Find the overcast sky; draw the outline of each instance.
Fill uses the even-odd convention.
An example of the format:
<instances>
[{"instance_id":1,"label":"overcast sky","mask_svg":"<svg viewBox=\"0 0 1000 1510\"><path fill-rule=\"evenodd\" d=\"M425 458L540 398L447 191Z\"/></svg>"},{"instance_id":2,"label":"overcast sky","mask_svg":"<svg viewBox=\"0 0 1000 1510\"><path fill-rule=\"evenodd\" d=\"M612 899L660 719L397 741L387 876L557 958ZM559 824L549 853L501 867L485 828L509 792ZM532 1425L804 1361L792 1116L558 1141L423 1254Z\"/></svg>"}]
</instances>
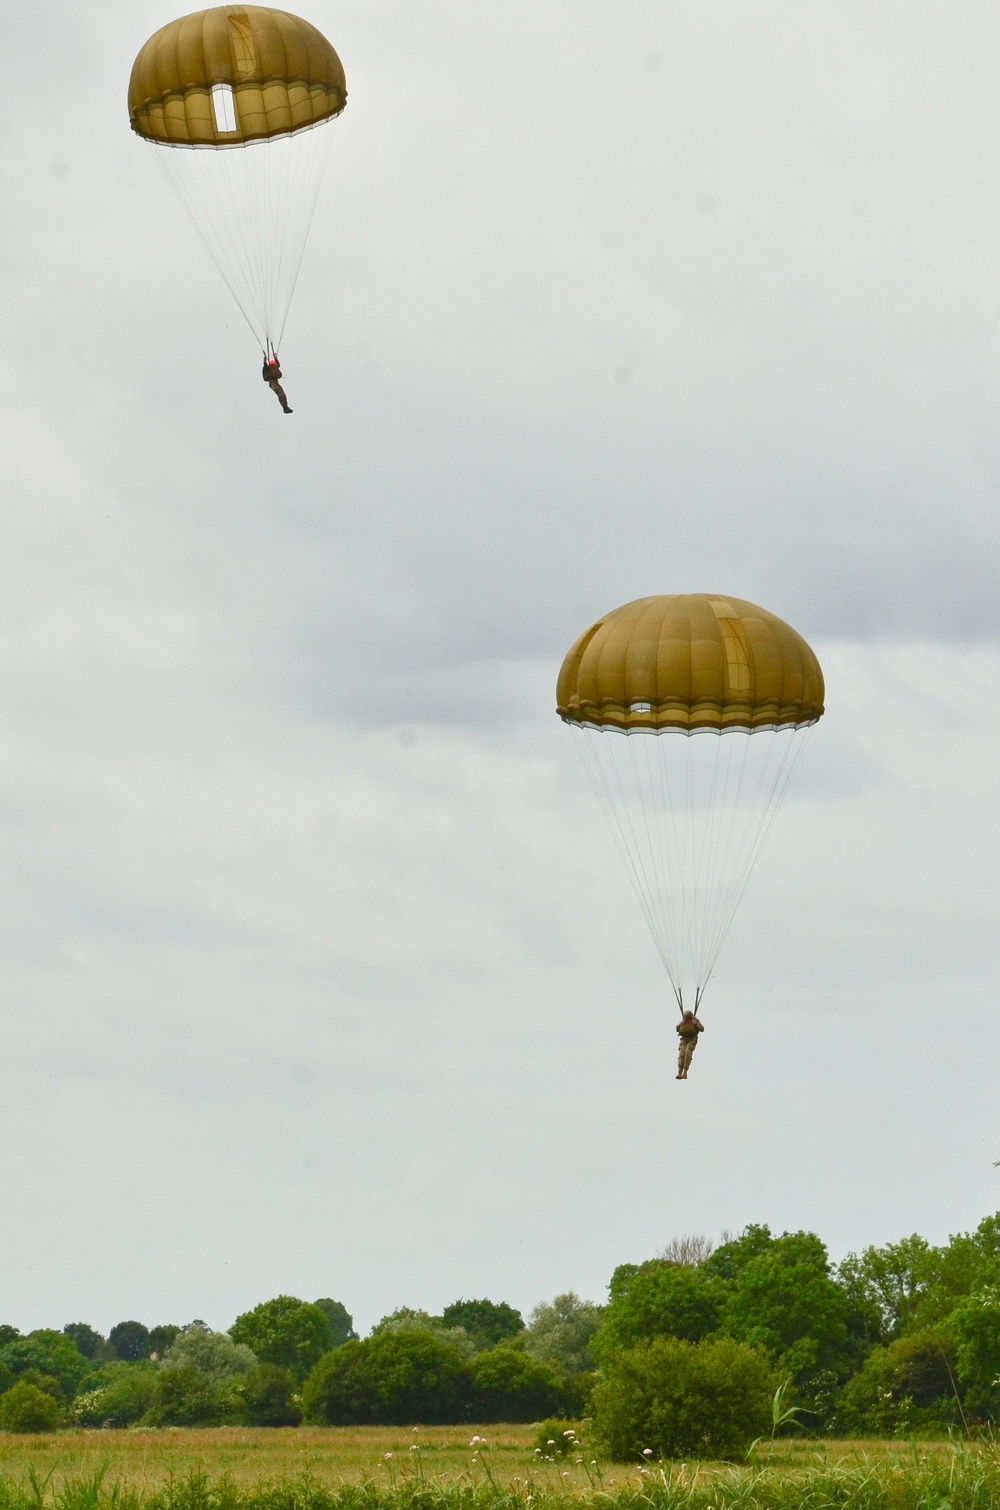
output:
<instances>
[{"instance_id":1,"label":"overcast sky","mask_svg":"<svg viewBox=\"0 0 1000 1510\"><path fill-rule=\"evenodd\" d=\"M217 1327L277 1292L343 1299L362 1329L399 1304L430 1308L483 1293L524 1308L569 1288L600 1301L614 1265L649 1257L674 1235L760 1223L819 1231L834 1255L918 1230L939 1241L1000 1206L997 1002L1000 462L1000 11L972 0L714 0L711 5L644 0L301 0L344 59L349 90L282 354L293 419L262 388L256 347L146 148L128 129L124 95L134 52L173 13L157 0L0 0L6 66L0 108L0 951L1 1319L22 1326L206 1320ZM811 640L827 672L827 705L718 967L691 1080L678 1086L669 987L553 700L561 656L591 619L639 595L704 590L760 601Z\"/></svg>"}]
</instances>

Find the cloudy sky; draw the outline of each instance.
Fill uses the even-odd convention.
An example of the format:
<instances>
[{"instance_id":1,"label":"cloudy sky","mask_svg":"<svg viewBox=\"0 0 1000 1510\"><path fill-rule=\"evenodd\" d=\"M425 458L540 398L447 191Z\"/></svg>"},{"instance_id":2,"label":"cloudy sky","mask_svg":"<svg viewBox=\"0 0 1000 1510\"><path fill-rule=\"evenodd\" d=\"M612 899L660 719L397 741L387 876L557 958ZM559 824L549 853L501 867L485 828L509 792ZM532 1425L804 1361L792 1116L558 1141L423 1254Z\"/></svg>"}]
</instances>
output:
<instances>
[{"instance_id":1,"label":"cloudy sky","mask_svg":"<svg viewBox=\"0 0 1000 1510\"><path fill-rule=\"evenodd\" d=\"M599 1300L616 1263L649 1257L674 1235L767 1223L819 1230L835 1255L917 1230L938 1241L1000 1206L997 1000L1000 465L1000 13L976 0L717 0L711 5L644 0L313 0L306 12L341 52L350 88L282 354L293 420L263 390L255 345L124 110L132 55L172 13L156 0L0 0L6 68L0 107L0 497L0 1145L3 1160L2 1319L22 1326L206 1319L216 1327L276 1292L343 1299L363 1329L388 1310L486 1294L525 1308L568 1288ZM716 973L692 1080L678 1087L668 985L553 700L555 673L572 639L601 612L643 594L699 589L746 597L789 619L818 649L829 700Z\"/></svg>"}]
</instances>

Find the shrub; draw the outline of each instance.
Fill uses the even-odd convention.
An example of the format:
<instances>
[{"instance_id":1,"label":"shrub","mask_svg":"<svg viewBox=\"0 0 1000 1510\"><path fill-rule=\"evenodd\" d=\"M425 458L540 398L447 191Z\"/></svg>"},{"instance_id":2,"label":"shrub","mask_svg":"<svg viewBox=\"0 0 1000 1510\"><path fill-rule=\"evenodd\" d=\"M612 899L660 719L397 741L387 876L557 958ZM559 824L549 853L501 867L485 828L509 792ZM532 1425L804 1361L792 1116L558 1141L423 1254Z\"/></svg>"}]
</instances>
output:
<instances>
[{"instance_id":1,"label":"shrub","mask_svg":"<svg viewBox=\"0 0 1000 1510\"><path fill-rule=\"evenodd\" d=\"M182 1363L170 1368L162 1367L157 1370L153 1403L145 1418L149 1425L164 1426L214 1426L239 1421L244 1413L234 1379L215 1379L191 1363Z\"/></svg>"},{"instance_id":2,"label":"shrub","mask_svg":"<svg viewBox=\"0 0 1000 1510\"><path fill-rule=\"evenodd\" d=\"M531 1422L545 1417L562 1405L561 1378L552 1367L539 1361L523 1351L505 1347L498 1347L478 1354L470 1365L472 1384L471 1410L475 1420L483 1422Z\"/></svg>"},{"instance_id":3,"label":"shrub","mask_svg":"<svg viewBox=\"0 0 1000 1510\"><path fill-rule=\"evenodd\" d=\"M319 1360L301 1392L305 1416L311 1422L335 1425L367 1424L386 1425L456 1423L467 1418L471 1379L461 1350L425 1329L411 1328L381 1333L364 1341L351 1341Z\"/></svg>"},{"instance_id":4,"label":"shrub","mask_svg":"<svg viewBox=\"0 0 1000 1510\"><path fill-rule=\"evenodd\" d=\"M953 1320L957 1335L957 1374L965 1389L965 1398L970 1411L982 1420L992 1423L1000 1422L1000 1288L991 1285L969 1298L955 1310Z\"/></svg>"},{"instance_id":5,"label":"shrub","mask_svg":"<svg viewBox=\"0 0 1000 1510\"><path fill-rule=\"evenodd\" d=\"M533 1440L533 1448L547 1458L574 1461L582 1445L578 1436L578 1429L571 1421L560 1418L548 1418L542 1422Z\"/></svg>"},{"instance_id":6,"label":"shrub","mask_svg":"<svg viewBox=\"0 0 1000 1510\"><path fill-rule=\"evenodd\" d=\"M58 1405L51 1395L29 1382L19 1381L0 1397L0 1430L17 1433L29 1433L53 1431L60 1425L60 1411Z\"/></svg>"},{"instance_id":7,"label":"shrub","mask_svg":"<svg viewBox=\"0 0 1000 1510\"><path fill-rule=\"evenodd\" d=\"M506 1303L494 1303L487 1299L477 1300L458 1300L444 1309L441 1320L445 1328L462 1327L471 1339L478 1352L496 1346L524 1332L525 1326L521 1313Z\"/></svg>"},{"instance_id":8,"label":"shrub","mask_svg":"<svg viewBox=\"0 0 1000 1510\"><path fill-rule=\"evenodd\" d=\"M594 1389L594 1430L597 1440L611 1458L618 1461L642 1458L647 1448L660 1458L742 1458L751 1440L770 1428L771 1401L778 1382L766 1358L759 1352L725 1337L692 1343L677 1339L660 1339L617 1354L608 1365L605 1376Z\"/></svg>"},{"instance_id":9,"label":"shrub","mask_svg":"<svg viewBox=\"0 0 1000 1510\"><path fill-rule=\"evenodd\" d=\"M238 1317L228 1333L234 1342L248 1346L259 1360L289 1370L299 1382L304 1380L321 1357L333 1348L333 1338L328 1317L318 1306L287 1296L279 1296Z\"/></svg>"},{"instance_id":10,"label":"shrub","mask_svg":"<svg viewBox=\"0 0 1000 1510\"><path fill-rule=\"evenodd\" d=\"M237 1389L247 1423L256 1426L275 1427L300 1425L302 1418L302 1411L295 1397L296 1380L290 1371L269 1363L262 1363L247 1372L239 1382Z\"/></svg>"},{"instance_id":11,"label":"shrub","mask_svg":"<svg viewBox=\"0 0 1000 1510\"><path fill-rule=\"evenodd\" d=\"M141 1420L156 1403L158 1377L155 1368L142 1365L119 1364L112 1366L111 1375L107 1383L77 1397L72 1408L72 1416L81 1426L96 1427L107 1425L116 1428L127 1427Z\"/></svg>"},{"instance_id":12,"label":"shrub","mask_svg":"<svg viewBox=\"0 0 1000 1510\"><path fill-rule=\"evenodd\" d=\"M110 1331L108 1339L120 1360L134 1362L148 1357L151 1350L148 1330L143 1324L133 1320L129 1320L117 1324Z\"/></svg>"}]
</instances>

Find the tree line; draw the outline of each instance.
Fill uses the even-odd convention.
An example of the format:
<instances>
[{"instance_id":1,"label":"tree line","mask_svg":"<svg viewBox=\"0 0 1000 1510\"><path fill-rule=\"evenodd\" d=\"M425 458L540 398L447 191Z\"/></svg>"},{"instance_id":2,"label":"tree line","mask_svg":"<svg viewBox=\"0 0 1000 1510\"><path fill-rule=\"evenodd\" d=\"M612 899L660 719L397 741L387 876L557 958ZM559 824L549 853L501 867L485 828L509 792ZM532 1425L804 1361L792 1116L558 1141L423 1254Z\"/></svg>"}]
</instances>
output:
<instances>
[{"instance_id":1,"label":"tree line","mask_svg":"<svg viewBox=\"0 0 1000 1510\"><path fill-rule=\"evenodd\" d=\"M149 1425L422 1424L592 1418L596 1442L612 1455L730 1452L771 1420L771 1403L778 1389L788 1425L839 1436L931 1433L1000 1423L1000 1213L938 1247L915 1235L882 1247L872 1246L834 1266L821 1239L811 1232L774 1233L756 1224L714 1246L705 1239L681 1239L652 1259L616 1268L603 1306L568 1293L535 1308L528 1319L503 1301L459 1300L436 1315L403 1307L380 1320L362 1340L342 1302L277 1297L238 1317L226 1333L196 1321L184 1327L122 1322L105 1337L82 1322L22 1335L12 1326L0 1327L0 1429Z\"/></svg>"}]
</instances>

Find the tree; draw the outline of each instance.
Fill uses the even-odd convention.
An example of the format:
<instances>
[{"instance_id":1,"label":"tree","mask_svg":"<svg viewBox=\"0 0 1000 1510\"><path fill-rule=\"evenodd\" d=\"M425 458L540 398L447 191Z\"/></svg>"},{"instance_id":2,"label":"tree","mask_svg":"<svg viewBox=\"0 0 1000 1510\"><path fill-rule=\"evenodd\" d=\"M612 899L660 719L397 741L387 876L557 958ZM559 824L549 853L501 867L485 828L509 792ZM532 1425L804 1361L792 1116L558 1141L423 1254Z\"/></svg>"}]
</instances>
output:
<instances>
[{"instance_id":1,"label":"tree","mask_svg":"<svg viewBox=\"0 0 1000 1510\"><path fill-rule=\"evenodd\" d=\"M595 1368L589 1345L601 1325L603 1313L601 1306L581 1300L573 1291L554 1297L551 1304L541 1303L533 1309L524 1342L525 1350L537 1359L557 1365L569 1374L584 1373Z\"/></svg>"},{"instance_id":2,"label":"tree","mask_svg":"<svg viewBox=\"0 0 1000 1510\"><path fill-rule=\"evenodd\" d=\"M427 1329L412 1327L377 1334L363 1341L350 1341L320 1359L303 1387L302 1398L306 1419L317 1424L344 1425L362 1424L387 1425L456 1423L467 1418L471 1379L462 1350Z\"/></svg>"},{"instance_id":3,"label":"tree","mask_svg":"<svg viewBox=\"0 0 1000 1510\"><path fill-rule=\"evenodd\" d=\"M189 1361L172 1367L161 1366L157 1371L154 1401L145 1418L149 1424L159 1426L212 1426L238 1421L243 1414L234 1379L216 1379Z\"/></svg>"},{"instance_id":4,"label":"tree","mask_svg":"<svg viewBox=\"0 0 1000 1510\"><path fill-rule=\"evenodd\" d=\"M475 1420L482 1422L531 1422L553 1414L563 1405L561 1380L555 1369L520 1350L501 1346L479 1352L470 1365L472 1384L471 1411Z\"/></svg>"},{"instance_id":5,"label":"tree","mask_svg":"<svg viewBox=\"0 0 1000 1510\"><path fill-rule=\"evenodd\" d=\"M885 1343L892 1341L914 1326L930 1292L941 1276L941 1253L916 1233L896 1243L880 1248L870 1246L859 1255L849 1254L838 1267L837 1277L855 1314L862 1318L868 1336L874 1341Z\"/></svg>"},{"instance_id":6,"label":"tree","mask_svg":"<svg viewBox=\"0 0 1000 1510\"><path fill-rule=\"evenodd\" d=\"M506 1303L495 1303L487 1299L477 1300L462 1300L452 1303L443 1310L441 1321L446 1329L462 1327L468 1335L477 1351L493 1347L522 1333L526 1329L521 1313Z\"/></svg>"},{"instance_id":7,"label":"tree","mask_svg":"<svg viewBox=\"0 0 1000 1510\"><path fill-rule=\"evenodd\" d=\"M10 1343L18 1340L21 1336L19 1329L13 1325L2 1324L0 1327L0 1349L4 1348Z\"/></svg>"},{"instance_id":8,"label":"tree","mask_svg":"<svg viewBox=\"0 0 1000 1510\"><path fill-rule=\"evenodd\" d=\"M965 1390L965 1400L969 1411L982 1420L994 1424L1000 1423L1000 1288L988 1287L969 1297L954 1310L951 1320L957 1338L956 1373Z\"/></svg>"},{"instance_id":9,"label":"tree","mask_svg":"<svg viewBox=\"0 0 1000 1510\"><path fill-rule=\"evenodd\" d=\"M187 1367L193 1367L212 1381L233 1380L255 1366L257 1359L250 1348L233 1340L230 1335L213 1331L202 1322L194 1322L181 1329L159 1366L160 1374Z\"/></svg>"},{"instance_id":10,"label":"tree","mask_svg":"<svg viewBox=\"0 0 1000 1510\"><path fill-rule=\"evenodd\" d=\"M295 1399L296 1381L290 1370L268 1363L260 1363L243 1375L238 1386L238 1394L243 1406L246 1420L250 1425L271 1427L296 1426L302 1421L302 1411Z\"/></svg>"},{"instance_id":11,"label":"tree","mask_svg":"<svg viewBox=\"0 0 1000 1510\"><path fill-rule=\"evenodd\" d=\"M382 1318L372 1327L370 1337L394 1333L416 1331L427 1332L456 1349L466 1358L471 1358L476 1350L473 1340L463 1327L447 1327L441 1317L433 1316L422 1310L402 1307Z\"/></svg>"},{"instance_id":12,"label":"tree","mask_svg":"<svg viewBox=\"0 0 1000 1510\"><path fill-rule=\"evenodd\" d=\"M944 1327L903 1336L888 1345L876 1345L860 1370L847 1382L837 1403L836 1428L845 1435L880 1436L911 1434L932 1426L962 1425L962 1410L956 1383L956 1344L954 1334Z\"/></svg>"},{"instance_id":13,"label":"tree","mask_svg":"<svg viewBox=\"0 0 1000 1510\"><path fill-rule=\"evenodd\" d=\"M317 1306L289 1296L279 1296L238 1317L228 1333L233 1341L249 1347L259 1360L289 1370L300 1383L305 1379L319 1359L333 1348L333 1339L328 1316Z\"/></svg>"},{"instance_id":14,"label":"tree","mask_svg":"<svg viewBox=\"0 0 1000 1510\"><path fill-rule=\"evenodd\" d=\"M313 1303L324 1312L330 1325L333 1347L338 1347L348 1340L357 1340L357 1334L354 1329L353 1318L341 1302L328 1298L322 1298Z\"/></svg>"},{"instance_id":15,"label":"tree","mask_svg":"<svg viewBox=\"0 0 1000 1510\"><path fill-rule=\"evenodd\" d=\"M72 1399L80 1382L88 1370L88 1362L73 1342L61 1332L50 1329L40 1329L10 1342L0 1350L0 1361L19 1377L29 1369L36 1369L43 1375L55 1377L58 1381L64 1400L68 1401Z\"/></svg>"},{"instance_id":16,"label":"tree","mask_svg":"<svg viewBox=\"0 0 1000 1510\"><path fill-rule=\"evenodd\" d=\"M162 1324L151 1329L149 1336L150 1357L158 1360L162 1359L180 1333L181 1327L171 1324Z\"/></svg>"},{"instance_id":17,"label":"tree","mask_svg":"<svg viewBox=\"0 0 1000 1510\"><path fill-rule=\"evenodd\" d=\"M648 1448L658 1458L742 1458L750 1442L769 1428L772 1400L778 1381L767 1359L758 1351L724 1337L693 1343L666 1337L617 1353L607 1365L605 1375L593 1391L594 1433L599 1445L616 1461L643 1460Z\"/></svg>"},{"instance_id":18,"label":"tree","mask_svg":"<svg viewBox=\"0 0 1000 1510\"><path fill-rule=\"evenodd\" d=\"M123 1361L134 1362L148 1357L150 1352L149 1331L141 1322L130 1320L119 1323L111 1329L108 1340L114 1348L117 1355Z\"/></svg>"},{"instance_id":19,"label":"tree","mask_svg":"<svg viewBox=\"0 0 1000 1510\"><path fill-rule=\"evenodd\" d=\"M659 1259L615 1271L610 1288L612 1297L605 1312L602 1329L592 1343L591 1350L603 1359L616 1351L657 1336L675 1336L690 1341L697 1341L717 1330L727 1298L727 1285L723 1280L699 1267Z\"/></svg>"},{"instance_id":20,"label":"tree","mask_svg":"<svg viewBox=\"0 0 1000 1510\"><path fill-rule=\"evenodd\" d=\"M98 1356L100 1349L106 1345L106 1339L92 1327L84 1323L71 1323L63 1327L63 1334L71 1340L85 1358L94 1359Z\"/></svg>"},{"instance_id":21,"label":"tree","mask_svg":"<svg viewBox=\"0 0 1000 1510\"><path fill-rule=\"evenodd\" d=\"M20 1380L0 1397L0 1430L17 1433L31 1433L53 1431L60 1425L60 1409L52 1396L31 1383Z\"/></svg>"},{"instance_id":22,"label":"tree","mask_svg":"<svg viewBox=\"0 0 1000 1510\"><path fill-rule=\"evenodd\" d=\"M733 1268L729 1295L722 1317L722 1330L739 1342L765 1350L809 1397L808 1382L826 1374L839 1378L847 1375L847 1302L844 1292L831 1278L825 1244L814 1234L799 1231L772 1238L766 1228L747 1228L752 1240ZM736 1248L739 1240L718 1250L704 1267L710 1271L727 1248ZM823 1380L824 1393L828 1392L829 1380Z\"/></svg>"}]
</instances>

